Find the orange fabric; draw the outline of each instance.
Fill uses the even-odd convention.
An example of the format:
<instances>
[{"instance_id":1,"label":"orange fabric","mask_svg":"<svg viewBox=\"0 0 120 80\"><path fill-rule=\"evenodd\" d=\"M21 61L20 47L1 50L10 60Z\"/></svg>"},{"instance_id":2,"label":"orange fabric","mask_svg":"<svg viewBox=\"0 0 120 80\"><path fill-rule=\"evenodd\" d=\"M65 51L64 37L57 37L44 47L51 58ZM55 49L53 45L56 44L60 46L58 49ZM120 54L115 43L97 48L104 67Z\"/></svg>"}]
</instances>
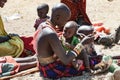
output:
<instances>
[{"instance_id":1,"label":"orange fabric","mask_svg":"<svg viewBox=\"0 0 120 80\"><path fill-rule=\"evenodd\" d=\"M103 32L107 34L110 34L110 29L103 26L103 23L97 23L93 24L93 26L96 32Z\"/></svg>"},{"instance_id":2,"label":"orange fabric","mask_svg":"<svg viewBox=\"0 0 120 80\"><path fill-rule=\"evenodd\" d=\"M110 34L110 29L109 28L105 28L105 31L103 31L107 34Z\"/></svg>"},{"instance_id":3,"label":"orange fabric","mask_svg":"<svg viewBox=\"0 0 120 80\"><path fill-rule=\"evenodd\" d=\"M71 1L73 0L61 0L61 2L65 4L70 8L71 12L71 16L70 20L76 20L79 15L83 15L85 21L91 24L91 23L86 13L86 0L81 0L77 3Z\"/></svg>"},{"instance_id":4,"label":"orange fabric","mask_svg":"<svg viewBox=\"0 0 120 80\"><path fill-rule=\"evenodd\" d=\"M95 29L98 33L99 32L105 31L105 28L102 26L98 26L100 27L95 27Z\"/></svg>"}]
</instances>

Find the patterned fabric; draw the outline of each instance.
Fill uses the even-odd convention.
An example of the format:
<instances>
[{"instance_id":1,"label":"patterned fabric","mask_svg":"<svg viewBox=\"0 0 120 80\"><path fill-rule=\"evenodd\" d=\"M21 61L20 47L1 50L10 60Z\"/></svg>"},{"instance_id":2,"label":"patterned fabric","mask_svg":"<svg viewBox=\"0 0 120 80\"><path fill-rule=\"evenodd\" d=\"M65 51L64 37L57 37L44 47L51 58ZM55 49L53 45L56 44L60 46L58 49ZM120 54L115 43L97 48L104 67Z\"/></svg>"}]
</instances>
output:
<instances>
[{"instance_id":1,"label":"patterned fabric","mask_svg":"<svg viewBox=\"0 0 120 80\"><path fill-rule=\"evenodd\" d=\"M19 57L23 51L23 49L24 45L22 40L17 36L13 36L13 38L12 36L10 40L3 43L0 43L0 56L4 56L9 55L13 57ZM8 35L4 28L4 27L1 17L0 18L0 36L4 36Z\"/></svg>"},{"instance_id":2,"label":"patterned fabric","mask_svg":"<svg viewBox=\"0 0 120 80\"><path fill-rule=\"evenodd\" d=\"M93 56L89 57L89 61L91 69L93 69L95 65L101 62L102 58L102 56L100 55L96 56Z\"/></svg>"},{"instance_id":3,"label":"patterned fabric","mask_svg":"<svg viewBox=\"0 0 120 80\"><path fill-rule=\"evenodd\" d=\"M65 65L61 62L60 61L56 61L47 65L43 66L39 64L40 74L42 76L45 78L57 79L58 78L65 77L69 77L78 76L82 75L82 71L84 70L84 66L81 67L80 70L75 69L72 65L72 64Z\"/></svg>"},{"instance_id":4,"label":"patterned fabric","mask_svg":"<svg viewBox=\"0 0 120 80\"><path fill-rule=\"evenodd\" d=\"M13 58L10 56L6 56L4 57L0 57L0 77L12 75L18 72L19 70L20 64L15 61L14 58Z\"/></svg>"},{"instance_id":5,"label":"patterned fabric","mask_svg":"<svg viewBox=\"0 0 120 80\"><path fill-rule=\"evenodd\" d=\"M84 18L84 20L90 24L91 24L91 23L86 13L86 0L79 0L79 2L77 3L71 1L73 0L61 0L61 2L65 4L70 8L71 12L71 16L70 20L74 20L75 21L78 17L78 16L82 15Z\"/></svg>"},{"instance_id":6,"label":"patterned fabric","mask_svg":"<svg viewBox=\"0 0 120 80\"><path fill-rule=\"evenodd\" d=\"M65 65L61 62L60 61L56 61L47 65L43 66L39 64L39 66L38 66L40 71L40 75L44 77L45 78L50 78L55 79L63 77L69 77L78 76L82 75L82 71L86 70L85 69L84 65L81 67L79 71L75 69L72 65L72 64ZM101 60L101 56L94 56L93 58L93 56L89 58L90 63L90 67L93 69L95 65L99 63Z\"/></svg>"},{"instance_id":7,"label":"patterned fabric","mask_svg":"<svg viewBox=\"0 0 120 80\"><path fill-rule=\"evenodd\" d=\"M50 78L55 79L62 77L69 77L72 76L70 77L80 75L83 73L81 72L85 69L81 67L83 70L81 70L81 68L78 72L77 69L76 69L71 65L73 64L65 65L61 62L56 60L57 61L55 61L52 63L46 64L48 65L42 66L39 62L39 67L38 65L41 75L42 76L46 78ZM37 31L36 30L36 35L35 33L33 40L34 38L34 45L35 43L34 48L36 46L36 42L35 41L38 35L38 32L39 34L41 30L47 27L48 27L54 31L56 33L57 33L55 28L49 23L51 22L47 22L40 24L40 25Z\"/></svg>"}]
</instances>

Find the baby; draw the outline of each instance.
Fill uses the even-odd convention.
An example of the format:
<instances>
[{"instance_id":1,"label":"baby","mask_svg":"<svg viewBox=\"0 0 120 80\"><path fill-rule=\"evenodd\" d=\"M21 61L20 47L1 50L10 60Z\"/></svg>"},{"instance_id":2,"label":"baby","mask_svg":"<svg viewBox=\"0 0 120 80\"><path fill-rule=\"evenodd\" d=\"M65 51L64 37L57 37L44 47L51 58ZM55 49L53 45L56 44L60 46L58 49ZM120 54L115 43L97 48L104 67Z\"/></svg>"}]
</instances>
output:
<instances>
[{"instance_id":1,"label":"baby","mask_svg":"<svg viewBox=\"0 0 120 80\"><path fill-rule=\"evenodd\" d=\"M63 29L63 34L64 35L60 36L60 39L65 50L68 51L73 50L75 47L80 41L78 37L77 38L76 33L78 28L78 24L77 23L73 21L70 21L66 23ZM86 71L90 71L89 68L90 68L89 63L89 61L86 53L79 53L81 54L77 56L79 57L76 57L77 62L82 65L84 62L85 68Z\"/></svg>"},{"instance_id":2,"label":"baby","mask_svg":"<svg viewBox=\"0 0 120 80\"><path fill-rule=\"evenodd\" d=\"M84 63L87 71L88 70L89 71L91 66L94 66L90 64L92 62L89 60L92 56L93 57L97 56L97 54L94 47L94 43L92 41L91 44L85 45L85 47L82 51L81 54L86 54L87 58L85 56L84 59ZM85 37L91 37L95 38L93 37L94 33L93 32L94 30L92 26L84 25L83 25L79 27L77 31L77 34L80 40L83 41L81 40ZM77 57L80 58L80 56Z\"/></svg>"},{"instance_id":3,"label":"baby","mask_svg":"<svg viewBox=\"0 0 120 80\"><path fill-rule=\"evenodd\" d=\"M76 33L78 26L78 24L77 23L73 21L70 21L66 23L63 29L63 34L64 35L60 36L61 43L62 41L63 47L67 50L73 50L74 48L79 42L78 38L76 37Z\"/></svg>"}]
</instances>

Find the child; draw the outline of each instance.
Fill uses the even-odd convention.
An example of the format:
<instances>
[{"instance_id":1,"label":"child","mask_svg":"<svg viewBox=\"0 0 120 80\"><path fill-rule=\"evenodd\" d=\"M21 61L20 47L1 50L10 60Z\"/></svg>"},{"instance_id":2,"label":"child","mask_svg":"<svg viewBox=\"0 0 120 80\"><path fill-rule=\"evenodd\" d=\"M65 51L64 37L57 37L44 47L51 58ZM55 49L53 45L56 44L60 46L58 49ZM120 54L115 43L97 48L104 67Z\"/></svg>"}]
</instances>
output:
<instances>
[{"instance_id":1,"label":"child","mask_svg":"<svg viewBox=\"0 0 120 80\"><path fill-rule=\"evenodd\" d=\"M66 23L63 29L63 34L60 38L62 39L60 39L65 50L68 51L73 50L76 45L80 42L76 35L76 32L78 28L78 24L74 21L70 21ZM89 61L87 60L88 58L86 53L82 53L79 55L80 56L76 58L78 63L82 65L84 61L84 64L85 62L86 71L89 71ZM81 61L82 59L83 61Z\"/></svg>"},{"instance_id":2,"label":"child","mask_svg":"<svg viewBox=\"0 0 120 80\"><path fill-rule=\"evenodd\" d=\"M94 59L95 59L95 63L96 63L96 57L97 57L97 54L94 47L94 43L92 41L91 44L88 45L85 45L85 48L82 50L81 54L85 54L86 53L88 54L87 56L88 56L88 58L85 58L85 60L84 60L85 62L84 63L85 63L86 67L88 68L89 71L90 67L92 68L94 66L94 63L92 65L91 62L94 62ZM92 26L88 26L88 25L83 25L79 27L77 31L77 34L78 35L80 40L82 40L85 37L87 36L87 37L93 37L94 38L93 36L95 34L93 32L94 30ZM93 61L91 61L92 59ZM90 61L90 64L89 64ZM89 58L89 59L88 58ZM98 60L99 60L99 59ZM98 61L99 62L99 61Z\"/></svg>"},{"instance_id":3,"label":"child","mask_svg":"<svg viewBox=\"0 0 120 80\"><path fill-rule=\"evenodd\" d=\"M79 42L78 38L74 35L76 35L76 32L78 27L77 23L73 21L70 21L66 23L63 29L63 34L64 35L60 36L61 43L62 41L63 47L67 50L73 50L74 48Z\"/></svg>"},{"instance_id":4,"label":"child","mask_svg":"<svg viewBox=\"0 0 120 80\"><path fill-rule=\"evenodd\" d=\"M36 20L34 26L34 27L36 31L39 25L40 24L48 19L49 19L49 15L48 17L47 15L49 8L48 4L44 4L46 3L42 4L41 5L37 7L37 13L39 18L37 19Z\"/></svg>"},{"instance_id":5,"label":"child","mask_svg":"<svg viewBox=\"0 0 120 80\"><path fill-rule=\"evenodd\" d=\"M94 30L92 26L84 25L82 26L80 26L77 31L77 35L79 35L79 39L82 40L85 36L94 37L94 31L93 33ZM94 49L94 45L93 44L95 43L93 43L89 44L87 47L86 45L87 48L86 49L89 54L89 55L93 55L96 56L98 54L96 54ZM93 54L93 52L94 52L94 53Z\"/></svg>"}]
</instances>

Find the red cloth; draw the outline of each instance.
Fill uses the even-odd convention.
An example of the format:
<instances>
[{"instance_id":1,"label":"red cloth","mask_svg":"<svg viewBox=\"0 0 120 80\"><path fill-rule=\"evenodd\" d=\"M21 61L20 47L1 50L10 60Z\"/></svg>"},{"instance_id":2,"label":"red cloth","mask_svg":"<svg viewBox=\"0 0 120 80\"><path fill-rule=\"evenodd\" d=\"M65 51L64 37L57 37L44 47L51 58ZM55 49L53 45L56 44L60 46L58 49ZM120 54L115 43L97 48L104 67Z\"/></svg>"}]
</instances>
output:
<instances>
[{"instance_id":1,"label":"red cloth","mask_svg":"<svg viewBox=\"0 0 120 80\"><path fill-rule=\"evenodd\" d=\"M61 2L65 4L70 8L71 12L71 16L70 20L74 20L75 21L79 15L79 14L82 15L83 15L85 21L89 23L90 25L91 23L87 15L86 10L86 0L79 0L77 3L73 2L71 1L73 0L61 0Z\"/></svg>"},{"instance_id":2,"label":"red cloth","mask_svg":"<svg viewBox=\"0 0 120 80\"><path fill-rule=\"evenodd\" d=\"M43 66L39 64L38 68L39 68L41 75L42 76L46 78L57 79L58 78L65 77L69 77L78 76L82 75L82 73L85 69L83 65L82 66L79 70L75 69L71 63L67 65L65 65L60 61L56 61L47 65Z\"/></svg>"},{"instance_id":3,"label":"red cloth","mask_svg":"<svg viewBox=\"0 0 120 80\"><path fill-rule=\"evenodd\" d=\"M33 53L35 53L35 50L33 48L33 44L31 43L33 39L33 37L31 35L30 37L22 36L23 37L19 37L22 39L24 43L24 49L31 51ZM20 57L24 57L28 56L24 51L23 52Z\"/></svg>"}]
</instances>

